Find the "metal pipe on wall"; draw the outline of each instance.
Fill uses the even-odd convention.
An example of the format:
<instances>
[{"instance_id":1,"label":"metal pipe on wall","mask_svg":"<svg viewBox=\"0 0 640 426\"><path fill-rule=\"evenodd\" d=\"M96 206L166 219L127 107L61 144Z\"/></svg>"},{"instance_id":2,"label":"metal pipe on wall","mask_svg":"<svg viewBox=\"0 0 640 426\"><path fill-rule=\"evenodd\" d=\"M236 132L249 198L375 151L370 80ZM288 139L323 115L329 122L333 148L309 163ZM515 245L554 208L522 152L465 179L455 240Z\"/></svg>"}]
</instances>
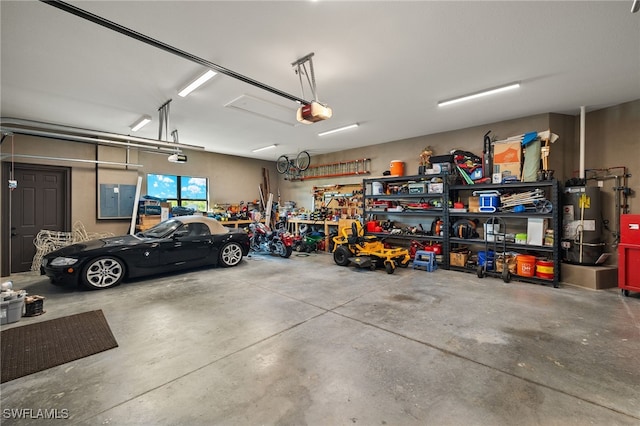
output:
<instances>
[{"instance_id":1,"label":"metal pipe on wall","mask_svg":"<svg viewBox=\"0 0 640 426\"><path fill-rule=\"evenodd\" d=\"M104 144L119 145L128 144L129 146L151 148L165 148L174 152L176 148L175 143L112 133L44 122L7 117L0 117L0 123L3 131L10 131L15 133L61 139L66 140L74 140L79 142L96 143L100 142ZM204 147L195 145L184 144L180 143L178 147L193 150L199 150L204 151ZM25 128L21 127L6 127L6 125L25 126ZM91 138L90 136L96 137L101 139Z\"/></svg>"},{"instance_id":2,"label":"metal pipe on wall","mask_svg":"<svg viewBox=\"0 0 640 426\"><path fill-rule=\"evenodd\" d=\"M141 164L116 162L106 161L92 160L80 159L66 158L43 156L20 154L1 154L0 158L25 158L38 159L60 161L79 162L84 163L88 163L102 165L116 165L121 166L140 167L144 166Z\"/></svg>"},{"instance_id":3,"label":"metal pipe on wall","mask_svg":"<svg viewBox=\"0 0 640 426\"><path fill-rule=\"evenodd\" d=\"M580 106L580 146L579 151L580 155L579 164L579 172L580 170L579 177L581 179L585 179L585 130L586 110L585 106Z\"/></svg>"}]
</instances>

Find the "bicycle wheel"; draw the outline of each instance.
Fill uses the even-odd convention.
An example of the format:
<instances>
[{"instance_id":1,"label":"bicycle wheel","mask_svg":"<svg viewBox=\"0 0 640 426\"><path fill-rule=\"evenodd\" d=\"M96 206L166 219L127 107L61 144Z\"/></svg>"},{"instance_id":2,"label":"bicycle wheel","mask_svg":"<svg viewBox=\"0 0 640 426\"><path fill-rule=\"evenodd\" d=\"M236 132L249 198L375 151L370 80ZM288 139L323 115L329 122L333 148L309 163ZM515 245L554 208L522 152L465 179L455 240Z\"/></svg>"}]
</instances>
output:
<instances>
[{"instance_id":1,"label":"bicycle wheel","mask_svg":"<svg viewBox=\"0 0 640 426\"><path fill-rule=\"evenodd\" d=\"M278 173L283 174L287 173L290 165L288 157L285 155L281 155L278 159L276 163L276 166Z\"/></svg>"},{"instance_id":2,"label":"bicycle wheel","mask_svg":"<svg viewBox=\"0 0 640 426\"><path fill-rule=\"evenodd\" d=\"M310 154L306 151L302 151L297 155L296 160L296 166L300 171L304 171L307 170L310 164Z\"/></svg>"}]
</instances>

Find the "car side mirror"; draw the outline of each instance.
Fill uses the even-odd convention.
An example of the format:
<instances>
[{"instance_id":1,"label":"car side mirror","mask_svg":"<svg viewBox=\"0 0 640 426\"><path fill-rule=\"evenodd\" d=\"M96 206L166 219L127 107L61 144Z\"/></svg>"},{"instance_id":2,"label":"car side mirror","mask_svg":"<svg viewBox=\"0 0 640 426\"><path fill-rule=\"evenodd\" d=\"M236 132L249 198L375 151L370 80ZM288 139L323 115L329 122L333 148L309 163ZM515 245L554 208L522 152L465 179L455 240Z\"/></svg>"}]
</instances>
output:
<instances>
[{"instance_id":1,"label":"car side mirror","mask_svg":"<svg viewBox=\"0 0 640 426\"><path fill-rule=\"evenodd\" d=\"M174 232L173 237L174 238L179 238L187 236L189 233L189 231L185 229L184 229Z\"/></svg>"}]
</instances>

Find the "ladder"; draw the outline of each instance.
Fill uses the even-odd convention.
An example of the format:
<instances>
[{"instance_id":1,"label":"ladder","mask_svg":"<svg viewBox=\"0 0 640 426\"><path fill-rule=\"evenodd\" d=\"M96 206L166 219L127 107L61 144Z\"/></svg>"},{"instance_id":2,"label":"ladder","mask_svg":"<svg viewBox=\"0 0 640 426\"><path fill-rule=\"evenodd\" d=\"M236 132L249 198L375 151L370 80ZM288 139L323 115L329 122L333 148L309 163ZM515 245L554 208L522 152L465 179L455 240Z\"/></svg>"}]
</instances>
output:
<instances>
[{"instance_id":1,"label":"ladder","mask_svg":"<svg viewBox=\"0 0 640 426\"><path fill-rule=\"evenodd\" d=\"M360 159L356 160L353 160L310 166L304 171L300 172L300 176L296 180L301 180L322 178L348 176L367 174L370 174L371 163L371 159Z\"/></svg>"}]
</instances>

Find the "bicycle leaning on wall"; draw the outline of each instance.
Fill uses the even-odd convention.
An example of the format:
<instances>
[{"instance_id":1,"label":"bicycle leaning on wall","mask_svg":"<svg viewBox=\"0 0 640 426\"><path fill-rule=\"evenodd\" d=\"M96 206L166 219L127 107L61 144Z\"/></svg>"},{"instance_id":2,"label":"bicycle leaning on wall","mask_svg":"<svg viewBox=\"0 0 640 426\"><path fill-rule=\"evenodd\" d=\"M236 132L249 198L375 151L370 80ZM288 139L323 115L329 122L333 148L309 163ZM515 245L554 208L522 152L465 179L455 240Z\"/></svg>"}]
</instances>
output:
<instances>
[{"instance_id":1,"label":"bicycle leaning on wall","mask_svg":"<svg viewBox=\"0 0 640 426\"><path fill-rule=\"evenodd\" d=\"M286 175L284 179L288 180L301 179L303 171L307 170L310 164L310 154L306 151L302 151L297 154L295 161L291 159L286 155L281 155L276 162L276 166L278 173Z\"/></svg>"}]
</instances>

